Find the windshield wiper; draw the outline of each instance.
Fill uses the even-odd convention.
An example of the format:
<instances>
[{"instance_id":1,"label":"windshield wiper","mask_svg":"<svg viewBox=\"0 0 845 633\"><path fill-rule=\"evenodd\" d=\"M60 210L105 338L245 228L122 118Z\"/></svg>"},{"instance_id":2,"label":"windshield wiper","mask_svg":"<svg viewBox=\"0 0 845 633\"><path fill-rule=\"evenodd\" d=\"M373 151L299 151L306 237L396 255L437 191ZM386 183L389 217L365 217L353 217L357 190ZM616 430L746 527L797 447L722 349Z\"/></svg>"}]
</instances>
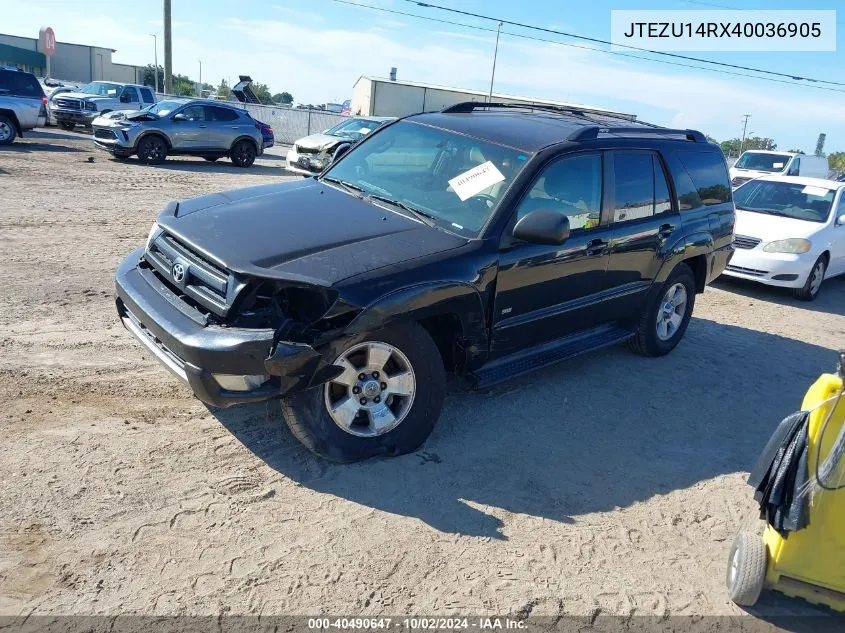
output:
<instances>
[{"instance_id":1,"label":"windshield wiper","mask_svg":"<svg viewBox=\"0 0 845 633\"><path fill-rule=\"evenodd\" d=\"M339 179L332 177L326 177L320 178L322 180L339 184L340 185L349 191L361 194L361 198L365 194L365 190L361 187L349 182Z\"/></svg>"},{"instance_id":2,"label":"windshield wiper","mask_svg":"<svg viewBox=\"0 0 845 633\"><path fill-rule=\"evenodd\" d=\"M778 211L772 209L760 208L755 208L743 207L737 206L736 208L740 210L772 215L786 217L793 217L788 214Z\"/></svg>"},{"instance_id":3,"label":"windshield wiper","mask_svg":"<svg viewBox=\"0 0 845 633\"><path fill-rule=\"evenodd\" d=\"M435 216L424 211L420 210L401 201L377 194L369 194L368 199L377 200L394 205L407 212L425 224L432 227L436 226L435 221Z\"/></svg>"}]
</instances>

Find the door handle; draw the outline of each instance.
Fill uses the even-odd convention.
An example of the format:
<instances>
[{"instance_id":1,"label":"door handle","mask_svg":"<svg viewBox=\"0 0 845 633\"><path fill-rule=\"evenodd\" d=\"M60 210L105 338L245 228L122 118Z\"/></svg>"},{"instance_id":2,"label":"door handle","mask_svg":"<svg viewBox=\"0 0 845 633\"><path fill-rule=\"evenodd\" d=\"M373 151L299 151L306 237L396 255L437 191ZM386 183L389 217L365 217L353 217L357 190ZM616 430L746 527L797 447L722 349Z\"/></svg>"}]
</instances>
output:
<instances>
[{"instance_id":1,"label":"door handle","mask_svg":"<svg viewBox=\"0 0 845 633\"><path fill-rule=\"evenodd\" d=\"M601 239L594 239L587 243L585 251L588 256L593 256L602 254L606 250L608 246L608 242Z\"/></svg>"},{"instance_id":2,"label":"door handle","mask_svg":"<svg viewBox=\"0 0 845 633\"><path fill-rule=\"evenodd\" d=\"M207 128L207 125L203 124L202 124L197 127L201 128Z\"/></svg>"},{"instance_id":3,"label":"door handle","mask_svg":"<svg viewBox=\"0 0 845 633\"><path fill-rule=\"evenodd\" d=\"M663 238L667 238L675 231L675 226L671 224L664 224L659 227L658 233L659 237Z\"/></svg>"}]
</instances>

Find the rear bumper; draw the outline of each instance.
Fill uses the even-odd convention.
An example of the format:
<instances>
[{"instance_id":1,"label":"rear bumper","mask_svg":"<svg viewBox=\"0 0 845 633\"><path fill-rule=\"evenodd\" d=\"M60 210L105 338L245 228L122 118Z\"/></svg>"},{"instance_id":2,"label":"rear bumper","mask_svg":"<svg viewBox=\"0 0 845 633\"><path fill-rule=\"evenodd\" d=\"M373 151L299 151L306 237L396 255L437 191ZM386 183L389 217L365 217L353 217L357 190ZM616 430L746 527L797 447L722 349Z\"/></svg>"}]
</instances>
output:
<instances>
[{"instance_id":1,"label":"rear bumper","mask_svg":"<svg viewBox=\"0 0 845 633\"><path fill-rule=\"evenodd\" d=\"M226 407L236 404L262 401L317 384L320 379L327 380L340 372L327 370L328 366L314 349L305 344L280 342L274 345L274 331L270 329L251 329L204 325L202 315L192 311L140 261L144 249L136 249L122 262L115 275L117 312L123 324L152 355L191 389L197 398L211 406ZM266 381L252 389L243 391L223 388L215 376L238 377L264 377Z\"/></svg>"}]
</instances>

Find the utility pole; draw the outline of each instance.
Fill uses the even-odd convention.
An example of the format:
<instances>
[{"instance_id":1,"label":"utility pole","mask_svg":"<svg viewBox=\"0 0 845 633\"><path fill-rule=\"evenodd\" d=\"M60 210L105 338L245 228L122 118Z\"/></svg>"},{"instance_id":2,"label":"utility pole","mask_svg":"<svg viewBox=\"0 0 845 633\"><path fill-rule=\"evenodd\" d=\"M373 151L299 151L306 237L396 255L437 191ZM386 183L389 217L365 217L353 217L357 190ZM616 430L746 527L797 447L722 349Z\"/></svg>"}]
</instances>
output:
<instances>
[{"instance_id":1,"label":"utility pole","mask_svg":"<svg viewBox=\"0 0 845 633\"><path fill-rule=\"evenodd\" d=\"M164 90L166 94L173 94L172 77L172 44L171 21L171 0L163 0L164 42Z\"/></svg>"},{"instance_id":2,"label":"utility pole","mask_svg":"<svg viewBox=\"0 0 845 633\"><path fill-rule=\"evenodd\" d=\"M488 98L488 102L492 100L492 95L495 73L499 40L501 27L503 26L503 22L499 22L497 27L496 36L496 41L495 45L493 63L491 75L490 86Z\"/></svg>"},{"instance_id":3,"label":"utility pole","mask_svg":"<svg viewBox=\"0 0 845 633\"><path fill-rule=\"evenodd\" d=\"M741 155L743 151L745 139L746 138L747 122L751 115L749 114L744 115L743 131L739 153Z\"/></svg>"},{"instance_id":4,"label":"utility pole","mask_svg":"<svg viewBox=\"0 0 845 633\"><path fill-rule=\"evenodd\" d=\"M157 36L154 34L150 34L154 39L154 64L155 86L155 90L157 94L159 91L159 78L157 56Z\"/></svg>"},{"instance_id":5,"label":"utility pole","mask_svg":"<svg viewBox=\"0 0 845 633\"><path fill-rule=\"evenodd\" d=\"M203 84L202 81L202 60L198 59L199 65L199 77L198 92L198 96L201 97L202 95Z\"/></svg>"}]
</instances>

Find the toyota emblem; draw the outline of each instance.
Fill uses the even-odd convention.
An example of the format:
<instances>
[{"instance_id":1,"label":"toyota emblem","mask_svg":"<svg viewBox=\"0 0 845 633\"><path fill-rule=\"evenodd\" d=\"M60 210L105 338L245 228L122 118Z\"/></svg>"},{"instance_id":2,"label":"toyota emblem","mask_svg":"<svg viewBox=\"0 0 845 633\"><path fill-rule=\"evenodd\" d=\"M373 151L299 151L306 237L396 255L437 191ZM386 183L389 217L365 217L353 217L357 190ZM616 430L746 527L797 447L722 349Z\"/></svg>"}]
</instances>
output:
<instances>
[{"instance_id":1,"label":"toyota emblem","mask_svg":"<svg viewBox=\"0 0 845 633\"><path fill-rule=\"evenodd\" d=\"M185 277L186 271L185 266L181 263L178 262L173 265L172 270L172 277L174 281L178 283L182 283Z\"/></svg>"}]
</instances>

